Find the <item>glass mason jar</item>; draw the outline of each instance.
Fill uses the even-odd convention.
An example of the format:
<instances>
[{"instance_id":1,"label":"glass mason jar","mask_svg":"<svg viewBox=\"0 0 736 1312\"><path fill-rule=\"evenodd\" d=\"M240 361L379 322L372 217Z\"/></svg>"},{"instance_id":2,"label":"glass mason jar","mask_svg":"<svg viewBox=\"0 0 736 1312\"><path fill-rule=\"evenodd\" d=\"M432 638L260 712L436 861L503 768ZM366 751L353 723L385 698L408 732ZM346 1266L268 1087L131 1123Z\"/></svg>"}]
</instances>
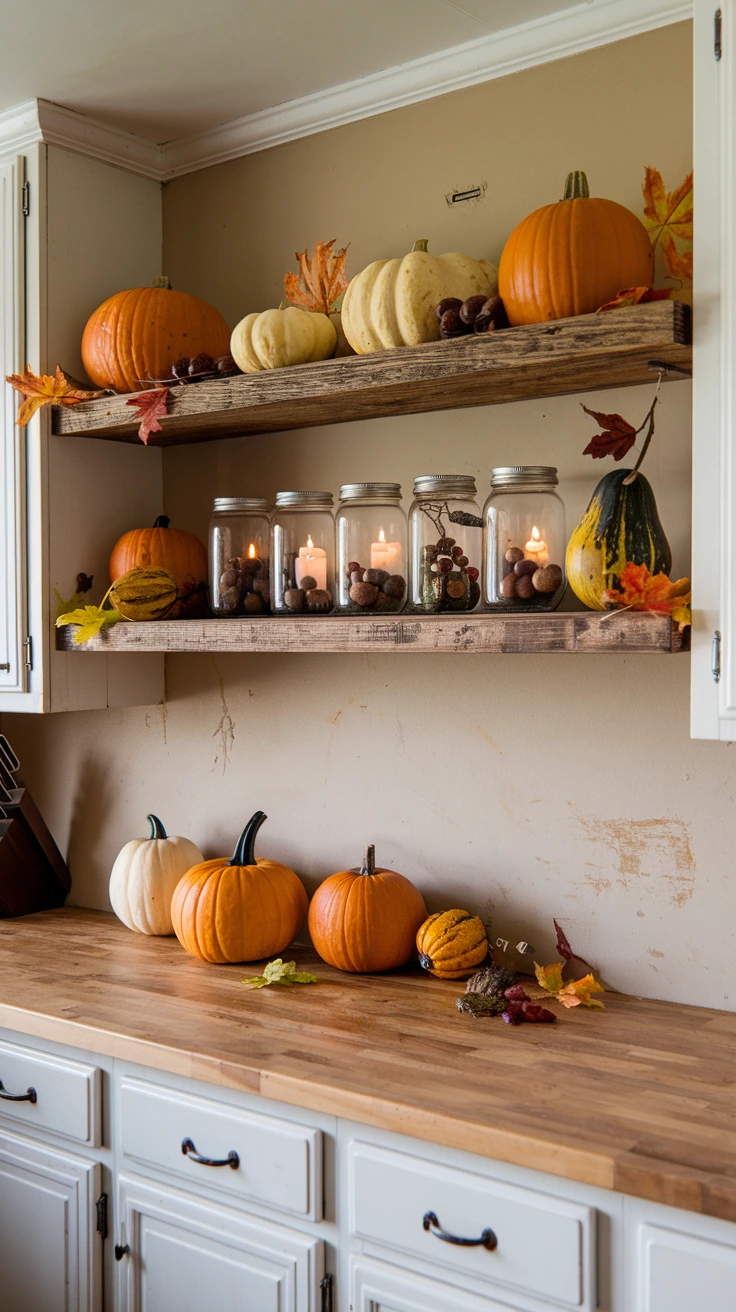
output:
<instances>
[{"instance_id":1,"label":"glass mason jar","mask_svg":"<svg viewBox=\"0 0 736 1312\"><path fill-rule=\"evenodd\" d=\"M480 600L480 575L482 551L482 522L476 496L475 479L466 475L431 475L414 479L414 500L409 517L410 558L409 608L417 613L472 611Z\"/></svg>"},{"instance_id":2,"label":"glass mason jar","mask_svg":"<svg viewBox=\"0 0 736 1312\"><path fill-rule=\"evenodd\" d=\"M406 600L407 582L407 518L401 506L401 486L394 483L357 483L342 485L336 519L337 565L336 588L336 608L344 613L379 612L395 612L401 610Z\"/></svg>"},{"instance_id":3,"label":"glass mason jar","mask_svg":"<svg viewBox=\"0 0 736 1312\"><path fill-rule=\"evenodd\" d=\"M564 505L556 491L558 481L556 468L544 466L495 467L491 472L491 493L484 508L485 533L483 583L484 606L494 609L523 611L550 610L559 606L566 584L564 566L566 546Z\"/></svg>"},{"instance_id":4,"label":"glass mason jar","mask_svg":"<svg viewBox=\"0 0 736 1312\"><path fill-rule=\"evenodd\" d=\"M272 519L271 544L271 585L272 607L276 614L326 614L334 608L335 532L332 494L325 492L289 492L278 492Z\"/></svg>"},{"instance_id":5,"label":"glass mason jar","mask_svg":"<svg viewBox=\"0 0 736 1312\"><path fill-rule=\"evenodd\" d=\"M214 502L214 509L209 528L209 564L211 608L216 617L270 614L269 554L270 544L270 523L267 499L255 497L217 497Z\"/></svg>"}]
</instances>

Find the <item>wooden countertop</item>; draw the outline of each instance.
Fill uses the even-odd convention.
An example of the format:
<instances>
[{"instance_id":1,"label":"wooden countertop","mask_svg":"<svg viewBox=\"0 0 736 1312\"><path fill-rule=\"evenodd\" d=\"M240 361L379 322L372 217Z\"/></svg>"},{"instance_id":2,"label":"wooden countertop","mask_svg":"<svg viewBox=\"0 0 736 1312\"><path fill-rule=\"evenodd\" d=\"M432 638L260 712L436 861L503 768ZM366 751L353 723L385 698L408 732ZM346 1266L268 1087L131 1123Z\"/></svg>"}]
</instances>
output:
<instances>
[{"instance_id":1,"label":"wooden countertop","mask_svg":"<svg viewBox=\"0 0 736 1312\"><path fill-rule=\"evenodd\" d=\"M736 1222L736 1014L607 994L605 1012L566 1012L555 1025L508 1027L496 1020L476 1020L455 1010L454 1000L465 986L436 980L413 967L387 975L354 977L332 970L304 949L293 952L303 967L313 967L323 982L315 986L246 991L240 982L259 967L206 965L186 955L175 939L154 939L130 933L109 913L66 908L0 923L0 1027L316 1110L571 1179Z\"/></svg>"}]
</instances>

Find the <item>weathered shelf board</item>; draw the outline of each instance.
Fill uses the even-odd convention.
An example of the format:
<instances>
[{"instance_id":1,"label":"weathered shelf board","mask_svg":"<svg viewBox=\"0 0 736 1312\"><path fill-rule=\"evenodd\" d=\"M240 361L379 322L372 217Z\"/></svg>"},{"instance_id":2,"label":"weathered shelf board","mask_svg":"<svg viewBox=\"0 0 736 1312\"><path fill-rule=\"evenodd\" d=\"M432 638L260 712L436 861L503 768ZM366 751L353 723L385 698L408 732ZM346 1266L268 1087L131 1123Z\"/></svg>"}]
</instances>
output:
<instances>
[{"instance_id":1,"label":"weathered shelf board","mask_svg":"<svg viewBox=\"0 0 736 1312\"><path fill-rule=\"evenodd\" d=\"M171 413L162 419L162 432L151 437L150 444L162 446L372 418L500 403L650 382L652 360L691 370L690 307L668 300L608 312L362 356L356 356L173 388L169 403ZM53 433L136 442L138 424L125 396L114 396L69 407L54 407Z\"/></svg>"},{"instance_id":2,"label":"weathered shelf board","mask_svg":"<svg viewBox=\"0 0 736 1312\"><path fill-rule=\"evenodd\" d=\"M77 652L176 652L329 653L406 652L539 654L544 653L637 653L666 654L687 650L689 630L681 634L665 614L626 612L617 613L567 612L518 616L506 614L451 615L423 617L409 614L375 620L364 616L278 617L167 621L146 623L118 623L83 645L74 645L72 627L57 630L57 648Z\"/></svg>"}]
</instances>

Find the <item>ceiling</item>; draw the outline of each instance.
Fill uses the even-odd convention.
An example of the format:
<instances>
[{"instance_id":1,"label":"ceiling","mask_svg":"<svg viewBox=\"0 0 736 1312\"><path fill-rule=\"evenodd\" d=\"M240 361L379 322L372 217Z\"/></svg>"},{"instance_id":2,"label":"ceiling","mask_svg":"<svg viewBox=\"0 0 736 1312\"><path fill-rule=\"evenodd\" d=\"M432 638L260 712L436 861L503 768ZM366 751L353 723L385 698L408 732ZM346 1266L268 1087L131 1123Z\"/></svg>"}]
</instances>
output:
<instances>
[{"instance_id":1,"label":"ceiling","mask_svg":"<svg viewBox=\"0 0 736 1312\"><path fill-rule=\"evenodd\" d=\"M0 0L2 19L0 58L0 110L40 97L157 142L165 142L399 65L565 9L584 8L595 0L419 0L204 0L73 0L61 9L57 0Z\"/></svg>"}]
</instances>

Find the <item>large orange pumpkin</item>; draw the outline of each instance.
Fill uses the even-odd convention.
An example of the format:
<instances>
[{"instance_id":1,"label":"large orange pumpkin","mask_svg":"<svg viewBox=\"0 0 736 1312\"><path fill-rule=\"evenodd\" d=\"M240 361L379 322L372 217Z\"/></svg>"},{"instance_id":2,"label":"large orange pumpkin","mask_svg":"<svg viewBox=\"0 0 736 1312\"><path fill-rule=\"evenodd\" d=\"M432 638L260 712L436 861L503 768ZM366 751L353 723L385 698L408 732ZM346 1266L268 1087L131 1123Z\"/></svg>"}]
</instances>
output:
<instances>
[{"instance_id":1,"label":"large orange pumpkin","mask_svg":"<svg viewBox=\"0 0 736 1312\"><path fill-rule=\"evenodd\" d=\"M563 200L537 209L518 225L507 240L499 266L499 292L512 325L528 324L592 313L626 287L652 285L654 260L650 239L641 221L628 209L614 201L590 197L586 175L578 171L568 176Z\"/></svg>"},{"instance_id":2,"label":"large orange pumpkin","mask_svg":"<svg viewBox=\"0 0 736 1312\"><path fill-rule=\"evenodd\" d=\"M206 548L196 536L188 531L170 528L170 519L166 516L159 516L152 527L128 530L116 543L111 554L109 566L111 584L122 575L135 568L162 567L169 570L176 578L180 593L189 592L207 583L208 561Z\"/></svg>"},{"instance_id":3,"label":"large orange pumpkin","mask_svg":"<svg viewBox=\"0 0 736 1312\"><path fill-rule=\"evenodd\" d=\"M221 858L197 864L183 876L175 888L171 905L171 916L176 936L187 951L203 960L218 964L261 960L281 952L291 944L305 917L308 901L306 890L294 871L276 862L254 858L255 836L266 818L264 812L256 812L241 834L231 861Z\"/></svg>"},{"instance_id":4,"label":"large orange pumpkin","mask_svg":"<svg viewBox=\"0 0 736 1312\"><path fill-rule=\"evenodd\" d=\"M366 850L363 864L360 868L339 872L326 879L317 889L310 903L308 925L313 944L322 959L341 970L358 973L382 971L401 966L413 955L417 930L426 918L425 902L416 887L401 873L375 867L375 848L371 845Z\"/></svg>"},{"instance_id":5,"label":"large orange pumpkin","mask_svg":"<svg viewBox=\"0 0 736 1312\"><path fill-rule=\"evenodd\" d=\"M182 357L194 357L202 352L214 357L229 353L230 331L224 317L207 302L189 294L172 290L168 278L156 278L153 287L130 289L110 296L90 317L84 330L81 352L85 370L96 386L122 392L136 391L150 379L164 379L171 376L171 366Z\"/></svg>"}]
</instances>

